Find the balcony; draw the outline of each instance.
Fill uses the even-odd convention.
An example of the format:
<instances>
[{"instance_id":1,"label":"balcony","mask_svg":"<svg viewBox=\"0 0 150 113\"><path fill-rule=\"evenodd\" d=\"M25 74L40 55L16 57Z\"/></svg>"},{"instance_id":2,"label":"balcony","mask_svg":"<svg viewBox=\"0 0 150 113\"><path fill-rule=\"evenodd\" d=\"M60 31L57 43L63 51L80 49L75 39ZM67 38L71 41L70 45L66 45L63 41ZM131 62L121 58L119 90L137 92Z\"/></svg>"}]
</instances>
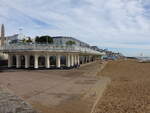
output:
<instances>
[{"instance_id":1,"label":"balcony","mask_svg":"<svg viewBox=\"0 0 150 113\"><path fill-rule=\"evenodd\" d=\"M57 52L75 52L82 53L93 54L100 55L104 54L104 53L94 50L90 48L78 46L65 46L61 45L45 44L21 44L17 43L19 44L8 44L3 47L0 47L0 51L5 52L15 52L19 51L17 52L24 51L42 51Z\"/></svg>"}]
</instances>

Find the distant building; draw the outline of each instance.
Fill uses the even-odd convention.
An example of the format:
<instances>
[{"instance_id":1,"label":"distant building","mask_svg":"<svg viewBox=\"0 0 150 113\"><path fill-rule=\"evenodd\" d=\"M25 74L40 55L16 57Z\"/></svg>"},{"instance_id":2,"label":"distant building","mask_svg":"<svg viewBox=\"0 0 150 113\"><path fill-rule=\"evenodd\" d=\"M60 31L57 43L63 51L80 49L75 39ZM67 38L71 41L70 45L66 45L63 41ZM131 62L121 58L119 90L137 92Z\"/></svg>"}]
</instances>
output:
<instances>
[{"instance_id":1,"label":"distant building","mask_svg":"<svg viewBox=\"0 0 150 113\"><path fill-rule=\"evenodd\" d=\"M103 56L102 55L102 59L113 60L125 58L124 55L118 52L119 53L111 52L113 51L104 50L106 54Z\"/></svg>"},{"instance_id":2,"label":"distant building","mask_svg":"<svg viewBox=\"0 0 150 113\"><path fill-rule=\"evenodd\" d=\"M100 47L95 46L91 46L91 49L101 52L105 52L105 50L98 48Z\"/></svg>"},{"instance_id":3,"label":"distant building","mask_svg":"<svg viewBox=\"0 0 150 113\"><path fill-rule=\"evenodd\" d=\"M7 35L6 39L8 43L13 43L14 42L15 43L20 41L21 40L26 39L28 38L24 35L22 34L14 34L16 35L8 36Z\"/></svg>"},{"instance_id":4,"label":"distant building","mask_svg":"<svg viewBox=\"0 0 150 113\"><path fill-rule=\"evenodd\" d=\"M69 41L74 41L76 46L89 47L90 49L90 45L81 41L76 39L72 37L71 37L57 36L56 37L52 37L53 39L53 43L57 45L67 45L65 44Z\"/></svg>"},{"instance_id":5,"label":"distant building","mask_svg":"<svg viewBox=\"0 0 150 113\"><path fill-rule=\"evenodd\" d=\"M1 47L7 44L7 43L11 43L14 42L14 43L18 42L23 39L24 39L28 38L24 35L22 34L17 34L10 36L5 36L5 28L3 23L1 26L0 40L0 47ZM2 60L7 59L8 56L6 55L8 54L0 53L0 59L4 59Z\"/></svg>"}]
</instances>

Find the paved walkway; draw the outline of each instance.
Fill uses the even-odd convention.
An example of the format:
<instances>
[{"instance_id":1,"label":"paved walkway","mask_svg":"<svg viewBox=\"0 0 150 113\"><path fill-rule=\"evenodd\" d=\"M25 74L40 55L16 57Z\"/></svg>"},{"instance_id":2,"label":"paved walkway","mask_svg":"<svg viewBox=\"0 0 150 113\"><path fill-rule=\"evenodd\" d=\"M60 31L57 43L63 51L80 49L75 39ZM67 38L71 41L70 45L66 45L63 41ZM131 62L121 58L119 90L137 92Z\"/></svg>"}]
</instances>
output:
<instances>
[{"instance_id":1,"label":"paved walkway","mask_svg":"<svg viewBox=\"0 0 150 113\"><path fill-rule=\"evenodd\" d=\"M9 91L5 89L4 91L4 88L0 87L0 113L37 113L36 111L32 109L31 105L28 104L23 100L17 96L16 96Z\"/></svg>"},{"instance_id":2,"label":"paved walkway","mask_svg":"<svg viewBox=\"0 0 150 113\"><path fill-rule=\"evenodd\" d=\"M96 75L99 70L101 65L100 62L96 62L98 63L93 63L89 65L84 66L79 69L65 70L40 70L32 71L34 70L28 71L8 72L0 73L0 84L2 84L6 87L12 91L17 95L22 97L36 108L46 113L50 112L57 113L64 113L68 112L75 113L81 112L79 113L85 113L90 112L94 102L96 99L97 93L95 96L96 91L91 89L94 87L97 87L97 85L103 84L103 78L98 78ZM88 98L93 98L94 100L88 100ZM90 95L85 98L85 95L89 95L87 93ZM78 107L78 110L74 109ZM106 81L104 80L104 82L108 82Z\"/></svg>"}]
</instances>

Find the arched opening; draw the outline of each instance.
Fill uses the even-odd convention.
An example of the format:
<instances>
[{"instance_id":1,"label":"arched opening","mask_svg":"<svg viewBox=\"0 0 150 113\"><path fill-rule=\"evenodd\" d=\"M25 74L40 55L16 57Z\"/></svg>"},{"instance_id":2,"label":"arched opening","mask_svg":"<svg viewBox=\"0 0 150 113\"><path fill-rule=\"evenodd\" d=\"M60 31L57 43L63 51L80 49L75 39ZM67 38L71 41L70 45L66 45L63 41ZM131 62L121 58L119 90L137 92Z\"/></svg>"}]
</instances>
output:
<instances>
[{"instance_id":1,"label":"arched opening","mask_svg":"<svg viewBox=\"0 0 150 113\"><path fill-rule=\"evenodd\" d=\"M39 56L38 61L39 69L41 66L41 68L45 67L45 56Z\"/></svg>"},{"instance_id":2,"label":"arched opening","mask_svg":"<svg viewBox=\"0 0 150 113\"><path fill-rule=\"evenodd\" d=\"M87 61L89 64L89 57L87 57Z\"/></svg>"},{"instance_id":3,"label":"arched opening","mask_svg":"<svg viewBox=\"0 0 150 113\"><path fill-rule=\"evenodd\" d=\"M85 55L84 57L84 62L82 63L86 63L86 59L87 60Z\"/></svg>"},{"instance_id":4,"label":"arched opening","mask_svg":"<svg viewBox=\"0 0 150 113\"><path fill-rule=\"evenodd\" d=\"M94 57L92 57L92 63L94 61Z\"/></svg>"},{"instance_id":5,"label":"arched opening","mask_svg":"<svg viewBox=\"0 0 150 113\"><path fill-rule=\"evenodd\" d=\"M14 54L12 57L12 67L16 67L16 56Z\"/></svg>"},{"instance_id":6,"label":"arched opening","mask_svg":"<svg viewBox=\"0 0 150 113\"><path fill-rule=\"evenodd\" d=\"M51 68L56 68L56 56L50 56L50 64Z\"/></svg>"},{"instance_id":7,"label":"arched opening","mask_svg":"<svg viewBox=\"0 0 150 113\"><path fill-rule=\"evenodd\" d=\"M81 55L79 60L80 62L80 64L83 64L82 60L83 58Z\"/></svg>"},{"instance_id":8,"label":"arched opening","mask_svg":"<svg viewBox=\"0 0 150 113\"><path fill-rule=\"evenodd\" d=\"M66 67L66 56L61 56L60 59L61 67L64 67L62 68Z\"/></svg>"},{"instance_id":9,"label":"arched opening","mask_svg":"<svg viewBox=\"0 0 150 113\"><path fill-rule=\"evenodd\" d=\"M31 68L34 68L34 56L30 56L29 59L29 63Z\"/></svg>"},{"instance_id":10,"label":"arched opening","mask_svg":"<svg viewBox=\"0 0 150 113\"><path fill-rule=\"evenodd\" d=\"M20 58L21 62L20 60L21 64L21 68L25 68L25 56L21 55Z\"/></svg>"}]
</instances>

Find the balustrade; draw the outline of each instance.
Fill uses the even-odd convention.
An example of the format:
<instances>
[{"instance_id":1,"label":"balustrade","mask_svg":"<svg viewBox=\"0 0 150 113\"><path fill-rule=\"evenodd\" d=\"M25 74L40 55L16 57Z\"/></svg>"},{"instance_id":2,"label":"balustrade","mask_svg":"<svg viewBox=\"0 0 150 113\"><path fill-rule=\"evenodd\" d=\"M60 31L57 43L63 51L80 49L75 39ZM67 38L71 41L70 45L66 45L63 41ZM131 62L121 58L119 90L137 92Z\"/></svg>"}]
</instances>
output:
<instances>
[{"instance_id":1,"label":"balustrade","mask_svg":"<svg viewBox=\"0 0 150 113\"><path fill-rule=\"evenodd\" d=\"M60 45L44 44L8 44L3 47L0 47L0 50L3 51L8 51L23 50L38 50L42 51L40 50L51 51L56 51L60 52L58 51L67 52L77 52L86 53L101 54L101 52L97 51L94 50L89 48L78 46L64 46Z\"/></svg>"}]
</instances>

